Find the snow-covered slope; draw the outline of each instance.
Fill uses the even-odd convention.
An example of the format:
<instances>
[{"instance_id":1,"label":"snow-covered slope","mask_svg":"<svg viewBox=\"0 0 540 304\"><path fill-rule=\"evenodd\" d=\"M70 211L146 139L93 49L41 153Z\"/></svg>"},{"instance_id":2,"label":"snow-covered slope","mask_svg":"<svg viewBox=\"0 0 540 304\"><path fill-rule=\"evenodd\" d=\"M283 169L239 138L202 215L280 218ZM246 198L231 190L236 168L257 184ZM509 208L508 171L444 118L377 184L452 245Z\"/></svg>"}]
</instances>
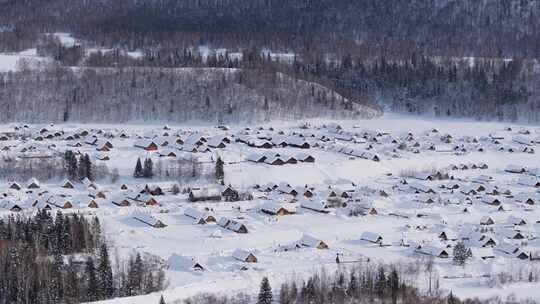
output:
<instances>
[{"instance_id":1,"label":"snow-covered slope","mask_svg":"<svg viewBox=\"0 0 540 304\"><path fill-rule=\"evenodd\" d=\"M42 72L39 76L31 74L18 74L10 76L10 85L0 87L0 106L5 110L0 113L0 120L5 121L30 121L34 122L67 121L98 122L157 121L171 122L206 121L210 123L253 122L275 119L292 120L317 117L340 118L371 118L380 115L379 111L371 107L357 104L329 89L318 84L295 79L279 73L273 74L233 69L201 68L186 68L172 69L158 68L104 69L75 68Z\"/></svg>"}]
</instances>

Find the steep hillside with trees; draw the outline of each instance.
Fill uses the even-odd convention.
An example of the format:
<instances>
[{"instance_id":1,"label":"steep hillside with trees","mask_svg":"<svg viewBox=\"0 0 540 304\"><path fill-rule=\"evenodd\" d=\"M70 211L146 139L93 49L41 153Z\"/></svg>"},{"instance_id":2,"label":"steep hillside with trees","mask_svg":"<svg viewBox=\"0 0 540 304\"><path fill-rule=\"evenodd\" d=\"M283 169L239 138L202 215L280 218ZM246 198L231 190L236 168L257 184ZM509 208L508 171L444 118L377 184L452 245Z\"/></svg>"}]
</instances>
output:
<instances>
[{"instance_id":1,"label":"steep hillside with trees","mask_svg":"<svg viewBox=\"0 0 540 304\"><path fill-rule=\"evenodd\" d=\"M128 68L122 69L100 68L87 68L74 70L67 68L56 68L44 71L26 71L3 75L0 79L0 104L4 110L0 114L2 121L27 121L36 122L59 121L103 122L156 121L181 122L198 120L213 123L242 122L256 122L274 119L297 119L314 117L369 118L379 115L379 111L370 107L354 103L333 91L315 83L297 79L276 72L264 73L259 70L220 69L212 68L179 68L175 69L157 68Z\"/></svg>"}]
</instances>

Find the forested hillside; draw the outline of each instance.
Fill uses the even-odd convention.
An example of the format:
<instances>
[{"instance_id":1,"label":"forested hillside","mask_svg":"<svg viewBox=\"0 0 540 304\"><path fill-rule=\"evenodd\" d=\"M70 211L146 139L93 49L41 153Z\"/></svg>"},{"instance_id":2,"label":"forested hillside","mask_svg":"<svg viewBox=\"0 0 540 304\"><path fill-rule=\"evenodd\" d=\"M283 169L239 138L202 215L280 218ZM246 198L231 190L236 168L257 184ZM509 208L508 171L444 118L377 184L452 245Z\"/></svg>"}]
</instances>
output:
<instances>
[{"instance_id":1,"label":"forested hillside","mask_svg":"<svg viewBox=\"0 0 540 304\"><path fill-rule=\"evenodd\" d=\"M106 68L86 68L74 71L68 68L57 68L44 71L26 71L3 76L0 81L0 103L4 109L0 114L1 121L29 121L33 122L64 121L101 122L154 121L184 122L189 121L204 121L212 123L245 122L267 121L271 119L296 119L316 117L372 118L380 114L377 110L354 103L326 88L317 84L291 78L281 73L262 73L257 71L230 69L206 68L185 68L181 69L149 68L116 69Z\"/></svg>"},{"instance_id":2,"label":"forested hillside","mask_svg":"<svg viewBox=\"0 0 540 304\"><path fill-rule=\"evenodd\" d=\"M449 0L386 0L337 0L294 1L282 0L111 0L89 1L55 0L50 1L28 0L22 1L2 0L0 16L6 27L13 28L13 34L6 34L5 40L11 38L12 44L2 44L4 48L22 47L25 42L24 37L30 37L37 32L69 31L104 46L121 45L131 48L159 47L183 47L204 42L230 47L264 44L272 48L312 48L334 50L343 53L362 50L365 55L408 56L417 48L431 55L496 57L538 57L540 50L540 2L536 0L481 0L477 1Z\"/></svg>"},{"instance_id":3,"label":"forested hillside","mask_svg":"<svg viewBox=\"0 0 540 304\"><path fill-rule=\"evenodd\" d=\"M441 116L533 122L539 122L540 103L538 58L540 54L540 0L483 0L477 1L435 0L354 0L287 1L283 0L152 0L84 1L62 0L43 1L31 0L22 1L0 0L0 51L11 52L37 47L39 54L52 57L66 66L123 67L139 66L150 67L201 67L238 68L263 71L271 76L276 70L293 78L308 80L325 86L355 103L378 105L392 111ZM68 32L78 39L77 45L67 47L43 33ZM208 59L197 52L201 45L210 51ZM138 51L142 56L134 58L123 56L128 51ZM95 52L88 59L89 50L108 50L106 56ZM269 50L287 57L267 55ZM171 94L163 90L162 96Z\"/></svg>"}]
</instances>

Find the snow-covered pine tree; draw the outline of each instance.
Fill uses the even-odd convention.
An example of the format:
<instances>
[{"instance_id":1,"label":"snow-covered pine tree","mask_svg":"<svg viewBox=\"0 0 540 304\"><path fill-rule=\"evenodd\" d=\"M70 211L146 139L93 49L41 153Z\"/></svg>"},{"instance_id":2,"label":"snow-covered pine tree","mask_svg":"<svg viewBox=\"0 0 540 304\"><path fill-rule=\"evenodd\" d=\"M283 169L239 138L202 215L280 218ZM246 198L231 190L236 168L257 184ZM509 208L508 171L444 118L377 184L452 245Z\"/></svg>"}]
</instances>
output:
<instances>
[{"instance_id":1,"label":"snow-covered pine tree","mask_svg":"<svg viewBox=\"0 0 540 304\"><path fill-rule=\"evenodd\" d=\"M387 284L386 273L385 275L385 270L382 266L380 267L379 267L375 285L375 289L377 293L380 297L383 297L385 293Z\"/></svg>"},{"instance_id":2,"label":"snow-covered pine tree","mask_svg":"<svg viewBox=\"0 0 540 304\"><path fill-rule=\"evenodd\" d=\"M471 253L469 249L467 248L463 242L458 242L455 246L453 252L453 261L456 265L463 266L466 264L467 259L471 257Z\"/></svg>"},{"instance_id":3,"label":"snow-covered pine tree","mask_svg":"<svg viewBox=\"0 0 540 304\"><path fill-rule=\"evenodd\" d=\"M64 298L67 303L79 303L81 300L80 284L79 286L80 281L77 268L71 258L65 268L65 273L64 294Z\"/></svg>"},{"instance_id":4,"label":"snow-covered pine tree","mask_svg":"<svg viewBox=\"0 0 540 304\"><path fill-rule=\"evenodd\" d=\"M159 304L166 304L165 300L164 299L163 295L160 296Z\"/></svg>"},{"instance_id":5,"label":"snow-covered pine tree","mask_svg":"<svg viewBox=\"0 0 540 304\"><path fill-rule=\"evenodd\" d=\"M99 263L97 271L98 277L99 293L100 299L108 299L112 297L114 293L113 276L111 264L106 244L102 244L100 248L99 255Z\"/></svg>"},{"instance_id":6,"label":"snow-covered pine tree","mask_svg":"<svg viewBox=\"0 0 540 304\"><path fill-rule=\"evenodd\" d=\"M92 257L88 257L85 267L84 275L86 283L85 289L86 301L95 301L99 299L98 295L98 282L96 274L95 265Z\"/></svg>"},{"instance_id":7,"label":"snow-covered pine tree","mask_svg":"<svg viewBox=\"0 0 540 304\"><path fill-rule=\"evenodd\" d=\"M267 277L263 277L262 282L261 280L260 290L258 296L257 304L270 304L272 303L272 299L273 297L271 287L269 283L269 281Z\"/></svg>"},{"instance_id":8,"label":"snow-covered pine tree","mask_svg":"<svg viewBox=\"0 0 540 304\"><path fill-rule=\"evenodd\" d=\"M220 156L218 157L216 161L215 170L215 176L217 181L221 182L223 181L225 176L224 171L224 163Z\"/></svg>"},{"instance_id":9,"label":"snow-covered pine tree","mask_svg":"<svg viewBox=\"0 0 540 304\"><path fill-rule=\"evenodd\" d=\"M80 156L78 162L78 176L80 180L84 179L87 175L87 167L85 163L85 159L84 156Z\"/></svg>"},{"instance_id":10,"label":"snow-covered pine tree","mask_svg":"<svg viewBox=\"0 0 540 304\"><path fill-rule=\"evenodd\" d=\"M388 278L388 287L390 290L392 301L393 304L397 303L397 297L399 292L400 286L399 276L397 271L394 267L391 272Z\"/></svg>"},{"instance_id":11,"label":"snow-covered pine tree","mask_svg":"<svg viewBox=\"0 0 540 304\"><path fill-rule=\"evenodd\" d=\"M288 304L292 302L292 300L290 296L289 286L287 283L283 283L281 286L279 294L279 300L281 304Z\"/></svg>"},{"instance_id":12,"label":"snow-covered pine tree","mask_svg":"<svg viewBox=\"0 0 540 304\"><path fill-rule=\"evenodd\" d=\"M153 171L153 163L151 159L150 158L146 158L144 162L143 175L146 178L152 178L154 174Z\"/></svg>"},{"instance_id":13,"label":"snow-covered pine tree","mask_svg":"<svg viewBox=\"0 0 540 304\"><path fill-rule=\"evenodd\" d=\"M133 176L136 178L139 178L143 176L143 170L140 157L139 159L138 157L134 172Z\"/></svg>"},{"instance_id":14,"label":"snow-covered pine tree","mask_svg":"<svg viewBox=\"0 0 540 304\"><path fill-rule=\"evenodd\" d=\"M347 291L347 294L354 296L358 294L359 287L358 284L358 280L354 271L352 271L350 275L349 284Z\"/></svg>"},{"instance_id":15,"label":"snow-covered pine tree","mask_svg":"<svg viewBox=\"0 0 540 304\"><path fill-rule=\"evenodd\" d=\"M78 176L77 158L76 157L72 150L67 150L64 155L64 159L65 163L66 171L69 179L74 180L76 180Z\"/></svg>"},{"instance_id":16,"label":"snow-covered pine tree","mask_svg":"<svg viewBox=\"0 0 540 304\"><path fill-rule=\"evenodd\" d=\"M89 180L94 181L95 179L94 170L93 165L88 154L85 154L84 157L84 163L86 167L85 169L86 173L86 176Z\"/></svg>"},{"instance_id":17,"label":"snow-covered pine tree","mask_svg":"<svg viewBox=\"0 0 540 304\"><path fill-rule=\"evenodd\" d=\"M126 288L127 288L126 292L128 296L139 295L141 291L142 285L142 280L144 267L142 259L139 253L137 253L136 257L130 261L128 273L127 284Z\"/></svg>"}]
</instances>

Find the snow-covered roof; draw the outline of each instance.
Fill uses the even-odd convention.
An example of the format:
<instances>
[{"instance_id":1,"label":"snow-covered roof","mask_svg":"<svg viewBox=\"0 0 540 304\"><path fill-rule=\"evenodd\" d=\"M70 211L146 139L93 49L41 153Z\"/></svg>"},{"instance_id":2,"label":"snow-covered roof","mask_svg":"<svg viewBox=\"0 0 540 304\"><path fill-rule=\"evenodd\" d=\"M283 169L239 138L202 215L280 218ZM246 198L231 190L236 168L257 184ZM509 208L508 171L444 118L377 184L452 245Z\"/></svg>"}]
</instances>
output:
<instances>
[{"instance_id":1,"label":"snow-covered roof","mask_svg":"<svg viewBox=\"0 0 540 304\"><path fill-rule=\"evenodd\" d=\"M383 240L382 236L376 233L368 231L364 231L366 232L363 232L360 238L362 239L360 240L370 241L368 242L376 243L380 242Z\"/></svg>"}]
</instances>

